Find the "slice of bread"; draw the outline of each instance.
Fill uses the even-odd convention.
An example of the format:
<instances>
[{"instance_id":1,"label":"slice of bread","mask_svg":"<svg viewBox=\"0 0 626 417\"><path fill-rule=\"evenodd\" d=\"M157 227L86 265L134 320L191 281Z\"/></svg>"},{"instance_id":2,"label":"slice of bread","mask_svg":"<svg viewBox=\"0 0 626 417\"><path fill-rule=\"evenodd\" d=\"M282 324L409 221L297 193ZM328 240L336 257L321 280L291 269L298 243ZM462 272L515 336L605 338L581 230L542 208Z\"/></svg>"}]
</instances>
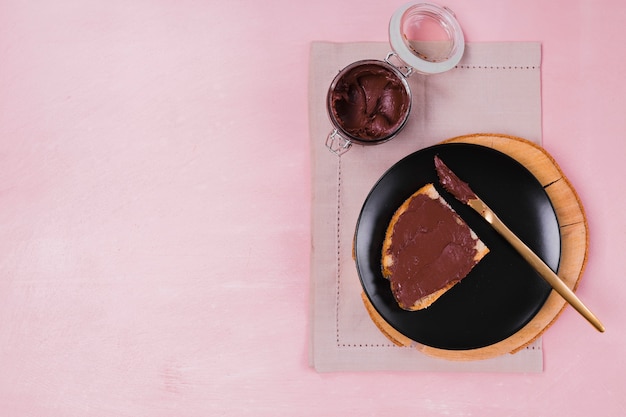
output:
<instances>
[{"instance_id":1,"label":"slice of bread","mask_svg":"<svg viewBox=\"0 0 626 417\"><path fill-rule=\"evenodd\" d=\"M489 252L488 248L440 195L432 184L426 184L407 199L395 212L386 231L382 252L382 273L390 282L393 295L401 308L412 311L426 308L468 275L475 265Z\"/></svg>"}]
</instances>

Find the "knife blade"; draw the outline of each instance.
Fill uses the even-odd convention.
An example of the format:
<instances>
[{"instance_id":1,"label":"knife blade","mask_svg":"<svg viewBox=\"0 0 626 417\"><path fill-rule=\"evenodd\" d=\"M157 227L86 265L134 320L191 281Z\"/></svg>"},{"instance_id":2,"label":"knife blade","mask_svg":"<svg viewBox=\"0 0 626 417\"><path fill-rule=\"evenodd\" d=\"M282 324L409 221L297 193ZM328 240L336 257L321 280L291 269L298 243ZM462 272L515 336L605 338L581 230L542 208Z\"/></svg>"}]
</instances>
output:
<instances>
[{"instance_id":1,"label":"knife blade","mask_svg":"<svg viewBox=\"0 0 626 417\"><path fill-rule=\"evenodd\" d=\"M439 157L434 157L435 166L441 185L453 196L461 202L469 206L485 219L495 230L509 242L512 246L539 274L555 291L600 332L604 332L605 328L598 318L591 312L575 294L541 258L537 255L501 221L494 211L488 207L486 203L477 196L467 183L461 180Z\"/></svg>"}]
</instances>

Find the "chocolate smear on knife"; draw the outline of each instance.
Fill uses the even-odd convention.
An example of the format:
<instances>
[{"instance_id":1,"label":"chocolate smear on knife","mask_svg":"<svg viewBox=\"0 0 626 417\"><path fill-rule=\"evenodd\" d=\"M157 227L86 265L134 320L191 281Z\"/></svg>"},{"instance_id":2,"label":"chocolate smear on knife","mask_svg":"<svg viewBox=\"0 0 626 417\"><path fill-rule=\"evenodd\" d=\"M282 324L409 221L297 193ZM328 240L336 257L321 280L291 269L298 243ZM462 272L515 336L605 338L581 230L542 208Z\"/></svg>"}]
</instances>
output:
<instances>
[{"instance_id":1,"label":"chocolate smear on knife","mask_svg":"<svg viewBox=\"0 0 626 417\"><path fill-rule=\"evenodd\" d=\"M466 204L467 204L469 200L478 198L466 182L464 182L451 171L440 158L436 155L434 159L435 166L441 185L458 200Z\"/></svg>"}]
</instances>

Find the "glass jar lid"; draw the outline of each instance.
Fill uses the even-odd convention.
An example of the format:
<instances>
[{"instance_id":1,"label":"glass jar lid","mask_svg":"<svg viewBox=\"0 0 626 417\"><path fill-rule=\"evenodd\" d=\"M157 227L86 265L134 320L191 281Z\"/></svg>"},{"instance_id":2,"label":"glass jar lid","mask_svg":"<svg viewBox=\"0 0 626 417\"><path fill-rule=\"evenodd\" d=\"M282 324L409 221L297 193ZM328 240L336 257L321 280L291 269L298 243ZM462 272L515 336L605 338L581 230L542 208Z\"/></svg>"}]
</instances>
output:
<instances>
[{"instance_id":1,"label":"glass jar lid","mask_svg":"<svg viewBox=\"0 0 626 417\"><path fill-rule=\"evenodd\" d=\"M453 12L448 8L429 3L410 2L397 9L390 20L389 31L390 44L398 58L418 72L425 74L434 74L448 71L458 64L463 55L465 44L463 32Z\"/></svg>"}]
</instances>

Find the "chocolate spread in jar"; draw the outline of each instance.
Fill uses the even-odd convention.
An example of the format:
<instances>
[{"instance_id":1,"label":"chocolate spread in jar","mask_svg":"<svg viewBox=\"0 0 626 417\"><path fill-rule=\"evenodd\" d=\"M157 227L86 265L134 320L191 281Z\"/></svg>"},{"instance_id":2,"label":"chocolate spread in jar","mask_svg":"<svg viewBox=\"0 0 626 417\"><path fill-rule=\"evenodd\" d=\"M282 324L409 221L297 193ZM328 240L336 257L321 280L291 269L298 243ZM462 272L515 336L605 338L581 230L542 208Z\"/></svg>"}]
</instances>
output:
<instances>
[{"instance_id":1,"label":"chocolate spread in jar","mask_svg":"<svg viewBox=\"0 0 626 417\"><path fill-rule=\"evenodd\" d=\"M358 140L366 141L377 141L391 137L402 127L407 118L410 107L410 96L402 78L390 69L381 64L371 62L357 65L347 70L336 82L335 86L329 93L329 109L331 117L342 130Z\"/></svg>"},{"instance_id":2,"label":"chocolate spread in jar","mask_svg":"<svg viewBox=\"0 0 626 417\"><path fill-rule=\"evenodd\" d=\"M471 230L445 202L423 194L417 194L412 197L407 209L397 220L393 228L390 249L394 263L390 266L392 291L399 305L403 308L411 307L420 299L463 279L478 262L475 258L477 253L476 244L477 237Z\"/></svg>"}]
</instances>

